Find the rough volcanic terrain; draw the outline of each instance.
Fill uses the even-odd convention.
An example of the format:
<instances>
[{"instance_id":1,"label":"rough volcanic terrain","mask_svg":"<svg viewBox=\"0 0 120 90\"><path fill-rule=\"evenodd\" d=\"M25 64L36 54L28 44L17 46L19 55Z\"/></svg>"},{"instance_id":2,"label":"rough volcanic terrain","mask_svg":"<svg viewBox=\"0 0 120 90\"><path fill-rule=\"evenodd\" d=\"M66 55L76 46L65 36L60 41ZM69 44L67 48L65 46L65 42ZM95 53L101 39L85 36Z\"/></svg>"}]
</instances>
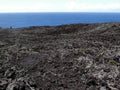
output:
<instances>
[{"instance_id":1,"label":"rough volcanic terrain","mask_svg":"<svg viewBox=\"0 0 120 90\"><path fill-rule=\"evenodd\" d=\"M103 23L99 24L76 24L56 26L37 26L25 28L12 28L0 29L0 90L120 90L120 23Z\"/></svg>"}]
</instances>

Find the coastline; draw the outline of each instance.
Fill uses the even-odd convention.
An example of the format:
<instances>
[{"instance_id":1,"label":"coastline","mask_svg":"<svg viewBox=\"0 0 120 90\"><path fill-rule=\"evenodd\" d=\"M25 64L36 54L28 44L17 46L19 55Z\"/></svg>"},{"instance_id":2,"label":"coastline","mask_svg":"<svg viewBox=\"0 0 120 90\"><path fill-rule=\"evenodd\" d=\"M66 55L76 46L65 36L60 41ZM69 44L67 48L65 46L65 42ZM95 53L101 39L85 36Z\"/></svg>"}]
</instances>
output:
<instances>
[{"instance_id":1,"label":"coastline","mask_svg":"<svg viewBox=\"0 0 120 90\"><path fill-rule=\"evenodd\" d=\"M33 26L57 26L63 24L71 24L86 23L84 24L89 23L87 24L96 23L113 22L119 22L120 20L119 15L120 17L120 13L91 13L93 12L89 13L85 12L86 13L82 12L75 13L71 12L67 13L68 12L64 13L54 13L51 12L47 13L6 13L0 14L0 27L7 28L8 28L12 26L14 28L19 28Z\"/></svg>"}]
</instances>

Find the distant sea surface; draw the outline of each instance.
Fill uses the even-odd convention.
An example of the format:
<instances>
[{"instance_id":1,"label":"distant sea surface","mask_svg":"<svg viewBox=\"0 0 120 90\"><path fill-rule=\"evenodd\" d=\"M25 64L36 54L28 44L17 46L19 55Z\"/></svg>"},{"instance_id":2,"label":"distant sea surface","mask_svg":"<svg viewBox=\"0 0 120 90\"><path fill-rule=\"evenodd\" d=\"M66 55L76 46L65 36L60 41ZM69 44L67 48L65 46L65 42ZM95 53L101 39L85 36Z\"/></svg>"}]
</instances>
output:
<instances>
[{"instance_id":1,"label":"distant sea surface","mask_svg":"<svg viewBox=\"0 0 120 90\"><path fill-rule=\"evenodd\" d=\"M94 23L111 22L120 22L120 13L0 13L0 27L7 28L11 27L11 26L15 28L25 27L34 26L53 26L67 24L71 24L88 23Z\"/></svg>"}]
</instances>

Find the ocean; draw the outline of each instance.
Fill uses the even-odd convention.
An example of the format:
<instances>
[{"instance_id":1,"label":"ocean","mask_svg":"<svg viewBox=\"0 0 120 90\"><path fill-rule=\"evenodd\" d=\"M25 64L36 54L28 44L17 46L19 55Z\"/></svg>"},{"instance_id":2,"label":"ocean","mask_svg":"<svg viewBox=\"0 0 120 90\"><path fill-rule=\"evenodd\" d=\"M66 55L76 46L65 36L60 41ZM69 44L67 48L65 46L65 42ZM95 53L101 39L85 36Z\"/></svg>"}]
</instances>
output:
<instances>
[{"instance_id":1,"label":"ocean","mask_svg":"<svg viewBox=\"0 0 120 90\"><path fill-rule=\"evenodd\" d=\"M0 13L0 27L5 28L13 27L14 28L26 27L33 26L53 26L67 24L71 24L88 23L95 23L112 22L120 22L120 13Z\"/></svg>"}]
</instances>

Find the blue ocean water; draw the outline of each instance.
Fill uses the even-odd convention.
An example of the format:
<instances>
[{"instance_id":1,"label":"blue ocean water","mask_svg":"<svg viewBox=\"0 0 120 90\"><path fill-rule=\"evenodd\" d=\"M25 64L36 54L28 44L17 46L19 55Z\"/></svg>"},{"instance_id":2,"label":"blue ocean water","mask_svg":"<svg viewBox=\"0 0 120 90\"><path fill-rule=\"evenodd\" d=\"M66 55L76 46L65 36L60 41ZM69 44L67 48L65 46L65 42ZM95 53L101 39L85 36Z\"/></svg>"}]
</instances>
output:
<instances>
[{"instance_id":1,"label":"blue ocean water","mask_svg":"<svg viewBox=\"0 0 120 90\"><path fill-rule=\"evenodd\" d=\"M85 23L93 23L110 22L120 22L120 13L1 13L0 16L0 27L6 28L11 26L15 28L23 27L34 26L53 26L66 24Z\"/></svg>"}]
</instances>

